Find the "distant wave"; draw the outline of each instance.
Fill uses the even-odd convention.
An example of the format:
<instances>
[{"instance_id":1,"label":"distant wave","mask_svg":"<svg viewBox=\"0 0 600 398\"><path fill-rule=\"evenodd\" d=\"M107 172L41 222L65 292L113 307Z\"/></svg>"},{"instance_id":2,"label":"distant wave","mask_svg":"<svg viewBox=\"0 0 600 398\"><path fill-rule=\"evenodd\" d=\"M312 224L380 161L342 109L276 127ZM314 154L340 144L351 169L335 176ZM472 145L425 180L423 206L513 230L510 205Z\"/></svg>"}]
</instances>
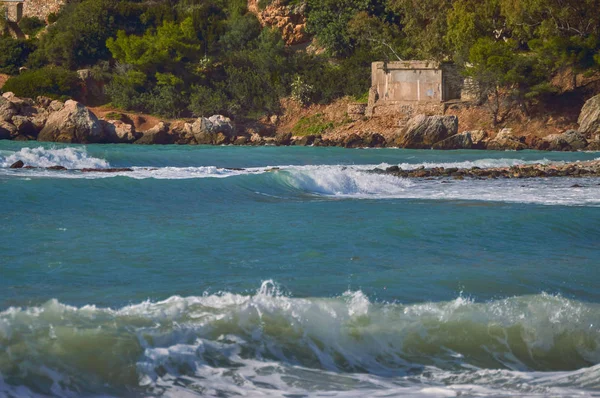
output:
<instances>
[{"instance_id":1,"label":"distant wave","mask_svg":"<svg viewBox=\"0 0 600 398\"><path fill-rule=\"evenodd\" d=\"M88 156L87 151L83 148L46 149L41 146L36 148L23 148L19 151L4 157L0 156L0 167L5 168L9 167L14 163L20 160L28 166L44 168L44 167L61 166L71 169L92 168L106 168L110 167L109 163L104 160Z\"/></svg>"},{"instance_id":2,"label":"distant wave","mask_svg":"<svg viewBox=\"0 0 600 398\"><path fill-rule=\"evenodd\" d=\"M15 380L31 389L32 380L48 380L45 393L59 395L128 389L142 389L147 393L176 396L183 391L209 396L261 393L277 396L287 393L344 392L355 391L355 396L394 391L430 396L461 391L470 386L484 395L505 391L500 395L525 393L560 395L567 390L600 389L600 306L545 294L478 303L463 297L447 302L404 305L373 303L361 291L347 292L336 298L295 298L282 295L274 282L266 280L254 296L225 293L195 297L173 297L161 302L146 302L117 309L69 306L53 300L39 307L6 309L0 316L0 372L5 378L0 384L0 393L14 387Z\"/></svg>"},{"instance_id":3,"label":"distant wave","mask_svg":"<svg viewBox=\"0 0 600 398\"><path fill-rule=\"evenodd\" d=\"M313 196L322 198L385 199L468 200L579 206L600 206L600 186L595 179L577 179L578 189L572 179L495 180L481 181L468 179L464 181L409 179L402 179L391 176L364 173L377 167L386 168L390 164L354 165L313 165L301 166L287 165L256 167L244 169L231 169L212 166L186 167L132 167L132 172L104 173L84 173L77 171L55 171L43 169L11 170L6 167L18 160L23 160L25 164L36 167L63 166L70 169L87 168L110 168L108 161L89 156L83 148L50 149L36 148L25 148L17 152L0 157L0 177L29 179L36 178L88 179L121 177L136 179L173 180L226 178L231 186L244 186L247 190L258 193L268 190L270 194L284 197ZM405 163L398 165L406 170L421 167L448 167L467 168L507 167L520 164L551 163L546 159L527 161L506 158L444 163Z\"/></svg>"}]
</instances>

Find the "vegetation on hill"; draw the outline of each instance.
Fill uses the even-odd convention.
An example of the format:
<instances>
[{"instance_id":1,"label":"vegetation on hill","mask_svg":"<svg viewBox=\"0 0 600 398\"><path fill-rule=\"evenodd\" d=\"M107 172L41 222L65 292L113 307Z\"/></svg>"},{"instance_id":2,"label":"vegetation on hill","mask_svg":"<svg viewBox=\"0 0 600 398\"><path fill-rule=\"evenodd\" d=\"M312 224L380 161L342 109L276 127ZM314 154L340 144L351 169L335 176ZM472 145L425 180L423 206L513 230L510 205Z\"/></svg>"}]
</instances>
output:
<instances>
[{"instance_id":1,"label":"vegetation on hill","mask_svg":"<svg viewBox=\"0 0 600 398\"><path fill-rule=\"evenodd\" d=\"M553 75L565 70L573 71L572 87L577 87L577 74L598 72L600 65L600 0L305 0L307 30L324 51L307 51L285 46L278 30L261 26L256 16L248 11L246 0L77 0L68 3L53 19L53 23L37 38L19 41L6 36L0 38L0 72L16 74L22 65L34 71L13 77L8 84L19 96L34 92L60 96L75 92L78 84L67 71L90 67L96 78L104 80L109 99L115 107L171 117L221 113L237 118L254 118L279 112L280 98L292 95L304 104L328 102L343 96L363 97L370 86L370 62L381 60L427 59L456 62L475 83L483 101L487 103L496 122L500 122L511 106L526 110L533 104L555 94L556 89L551 83ZM22 27L33 34L40 28L38 22L25 19ZM304 3L297 0L276 0L283 6ZM260 0L259 5L263 9L273 1Z\"/></svg>"}]
</instances>

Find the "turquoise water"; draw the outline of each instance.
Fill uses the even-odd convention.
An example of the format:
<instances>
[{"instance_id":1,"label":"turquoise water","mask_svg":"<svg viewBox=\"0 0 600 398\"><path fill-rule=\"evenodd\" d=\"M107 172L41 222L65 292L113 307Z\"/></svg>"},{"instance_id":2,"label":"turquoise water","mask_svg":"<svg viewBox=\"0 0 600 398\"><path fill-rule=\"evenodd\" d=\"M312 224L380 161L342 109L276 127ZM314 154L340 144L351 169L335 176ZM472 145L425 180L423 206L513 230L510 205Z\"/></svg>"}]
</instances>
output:
<instances>
[{"instance_id":1,"label":"turquoise water","mask_svg":"<svg viewBox=\"0 0 600 398\"><path fill-rule=\"evenodd\" d=\"M405 169L422 166L485 167L598 159L600 153L374 150L286 147L210 147L68 146L0 141L0 378L0 396L434 396L600 396L600 179L472 180L405 180L362 172L375 166L399 165ZM69 168L133 167L134 172L113 174L7 169L19 158L31 166L62 165Z\"/></svg>"}]
</instances>

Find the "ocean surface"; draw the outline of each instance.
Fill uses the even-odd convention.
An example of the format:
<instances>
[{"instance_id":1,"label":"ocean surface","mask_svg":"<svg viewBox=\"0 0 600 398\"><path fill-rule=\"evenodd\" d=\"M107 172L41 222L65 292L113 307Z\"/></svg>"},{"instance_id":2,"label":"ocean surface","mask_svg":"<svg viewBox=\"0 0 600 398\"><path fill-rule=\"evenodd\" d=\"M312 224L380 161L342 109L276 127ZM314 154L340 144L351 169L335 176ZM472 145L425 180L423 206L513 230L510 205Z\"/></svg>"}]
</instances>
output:
<instances>
[{"instance_id":1,"label":"ocean surface","mask_svg":"<svg viewBox=\"0 0 600 398\"><path fill-rule=\"evenodd\" d=\"M598 159L600 153L374 150L293 147L81 146L0 141L0 397L420 397L600 397L600 179L471 180L407 179L363 173L366 169L396 165L406 169L423 166L485 167ZM60 165L70 168L132 167L135 171L114 174L8 169L18 159L32 166Z\"/></svg>"}]
</instances>

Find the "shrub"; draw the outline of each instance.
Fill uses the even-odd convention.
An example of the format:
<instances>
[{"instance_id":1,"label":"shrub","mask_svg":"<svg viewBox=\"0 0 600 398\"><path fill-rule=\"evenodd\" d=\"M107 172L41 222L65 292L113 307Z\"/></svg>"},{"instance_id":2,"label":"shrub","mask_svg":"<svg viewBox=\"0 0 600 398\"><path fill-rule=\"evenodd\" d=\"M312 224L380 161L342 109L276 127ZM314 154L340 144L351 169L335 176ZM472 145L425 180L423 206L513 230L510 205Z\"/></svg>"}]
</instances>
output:
<instances>
[{"instance_id":1,"label":"shrub","mask_svg":"<svg viewBox=\"0 0 600 398\"><path fill-rule=\"evenodd\" d=\"M295 136L320 135L331 129L335 127L334 123L325 121L322 114L318 114L308 117L303 117L296 123L292 129L292 131Z\"/></svg>"},{"instance_id":2,"label":"shrub","mask_svg":"<svg viewBox=\"0 0 600 398\"><path fill-rule=\"evenodd\" d=\"M32 17L24 16L19 23L20 29L26 34L30 36L34 36L41 30L46 26L45 22L40 19L36 17Z\"/></svg>"},{"instance_id":3,"label":"shrub","mask_svg":"<svg viewBox=\"0 0 600 398\"><path fill-rule=\"evenodd\" d=\"M7 92L10 91L20 97L25 97L34 98L38 96L47 96L52 98L65 99L75 97L81 92L81 83L76 73L60 67L46 67L41 69L29 71L17 76L11 77L4 85L3 90Z\"/></svg>"},{"instance_id":4,"label":"shrub","mask_svg":"<svg viewBox=\"0 0 600 398\"><path fill-rule=\"evenodd\" d=\"M21 66L25 65L26 62L30 53L34 50L35 46L32 41L17 40L10 37L0 37L0 72L12 75L17 74Z\"/></svg>"}]
</instances>

